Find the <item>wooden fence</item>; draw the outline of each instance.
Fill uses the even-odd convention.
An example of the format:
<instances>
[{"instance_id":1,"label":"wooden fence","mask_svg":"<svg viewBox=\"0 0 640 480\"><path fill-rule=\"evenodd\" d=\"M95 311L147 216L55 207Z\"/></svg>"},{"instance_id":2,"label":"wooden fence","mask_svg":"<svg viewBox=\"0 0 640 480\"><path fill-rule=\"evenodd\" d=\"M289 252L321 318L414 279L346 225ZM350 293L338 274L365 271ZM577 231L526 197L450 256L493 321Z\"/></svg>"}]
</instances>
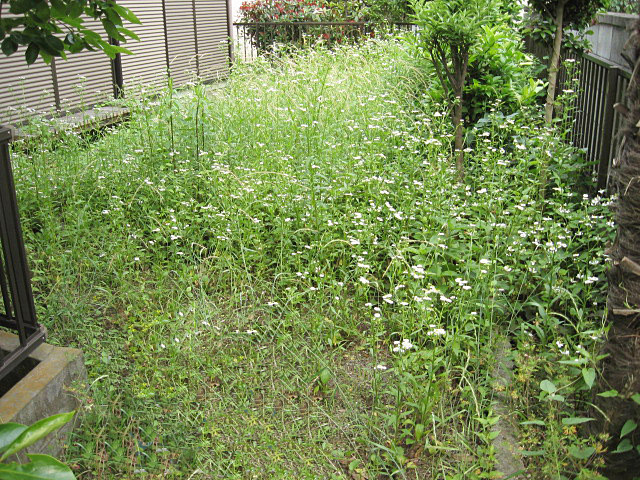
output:
<instances>
[{"instance_id":1,"label":"wooden fence","mask_svg":"<svg viewBox=\"0 0 640 480\"><path fill-rule=\"evenodd\" d=\"M621 126L621 117L614 108L615 104L622 102L631 76L630 70L608 60L589 53L578 54L564 51L561 60L564 66L560 70L557 92L561 94L575 83L577 88L573 95L573 101L569 106L571 117L571 129L570 138L574 146L585 150L587 160L594 163L594 173L597 177L597 190L607 190L609 186L610 171L621 141L618 134ZM545 62L550 54L549 49L528 39L526 44L529 51ZM573 63L575 68L567 69L567 62ZM575 76L575 82L568 75Z\"/></svg>"}]
</instances>

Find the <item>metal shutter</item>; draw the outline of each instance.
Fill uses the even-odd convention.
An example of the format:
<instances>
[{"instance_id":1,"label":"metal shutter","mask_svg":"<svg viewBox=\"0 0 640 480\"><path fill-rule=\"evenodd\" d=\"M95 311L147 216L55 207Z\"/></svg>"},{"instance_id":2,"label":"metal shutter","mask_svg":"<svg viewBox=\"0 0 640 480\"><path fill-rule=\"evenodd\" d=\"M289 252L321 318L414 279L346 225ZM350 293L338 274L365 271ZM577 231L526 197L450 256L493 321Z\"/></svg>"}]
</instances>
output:
<instances>
[{"instance_id":1,"label":"metal shutter","mask_svg":"<svg viewBox=\"0 0 640 480\"><path fill-rule=\"evenodd\" d=\"M34 112L40 114L52 113L55 109L55 99L51 67L45 64L40 58L31 66L27 66L24 55L27 47L22 47L9 58L0 53L0 113L0 125L13 124L18 124L33 116ZM7 4L2 4L2 16L9 16Z\"/></svg>"},{"instance_id":2,"label":"metal shutter","mask_svg":"<svg viewBox=\"0 0 640 480\"><path fill-rule=\"evenodd\" d=\"M167 39L170 72L175 86L182 85L194 79L197 75L197 65L193 7L192 0L165 0Z\"/></svg>"},{"instance_id":3,"label":"metal shutter","mask_svg":"<svg viewBox=\"0 0 640 480\"><path fill-rule=\"evenodd\" d=\"M166 72L167 68L163 19L162 0L120 0L120 4L130 9L141 21L143 25L132 25L128 27L140 37L140 42L130 40L124 46L135 55L122 55L122 66L125 88L135 86L152 87L165 84Z\"/></svg>"},{"instance_id":4,"label":"metal shutter","mask_svg":"<svg viewBox=\"0 0 640 480\"><path fill-rule=\"evenodd\" d=\"M81 110L110 99L114 97L111 62L108 56L101 51L85 51L75 54L68 54L68 60L56 59L56 68L61 107L62 110ZM83 25L101 34L106 41L107 37L100 22L89 18Z\"/></svg>"},{"instance_id":5,"label":"metal shutter","mask_svg":"<svg viewBox=\"0 0 640 480\"><path fill-rule=\"evenodd\" d=\"M199 77L205 81L227 76L229 68L229 47L228 38L227 5L226 0L195 0L199 61Z\"/></svg>"}]
</instances>

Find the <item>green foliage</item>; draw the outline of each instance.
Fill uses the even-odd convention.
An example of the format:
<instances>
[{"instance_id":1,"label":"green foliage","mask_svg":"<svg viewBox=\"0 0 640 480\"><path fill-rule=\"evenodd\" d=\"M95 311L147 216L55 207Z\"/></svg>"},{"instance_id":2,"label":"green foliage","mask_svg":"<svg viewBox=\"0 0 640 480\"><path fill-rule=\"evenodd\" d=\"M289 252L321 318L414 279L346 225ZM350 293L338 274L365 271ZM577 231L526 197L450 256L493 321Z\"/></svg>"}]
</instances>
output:
<instances>
[{"instance_id":1,"label":"green foliage","mask_svg":"<svg viewBox=\"0 0 640 480\"><path fill-rule=\"evenodd\" d=\"M351 3L356 5L351 6L349 11L353 12L357 12L357 18L361 18L366 21L373 22L409 22L413 12L410 0L351 0L351 2L331 2L338 5L342 3Z\"/></svg>"},{"instance_id":2,"label":"green foliage","mask_svg":"<svg viewBox=\"0 0 640 480\"><path fill-rule=\"evenodd\" d=\"M464 92L465 114L471 124L485 116L488 110L497 108L506 115L516 112L524 106L531 105L538 100L539 96L543 89L541 81L533 80L532 68L534 64L532 57L523 52L522 41L519 35L505 23L499 23L494 26L483 26L479 42L472 51L469 67L469 80Z\"/></svg>"},{"instance_id":3,"label":"green foliage","mask_svg":"<svg viewBox=\"0 0 640 480\"><path fill-rule=\"evenodd\" d=\"M493 25L496 19L498 10L498 2L491 0L472 0L468 1L460 0L447 1L441 0L413 0L412 5L417 23L425 28L425 32L421 36L427 44L439 44L447 48L454 46L461 50L468 50L478 43L483 24Z\"/></svg>"},{"instance_id":4,"label":"green foliage","mask_svg":"<svg viewBox=\"0 0 640 480\"><path fill-rule=\"evenodd\" d=\"M124 26L124 21L140 25L136 16L127 8L108 0L0 0L1 7L8 3L10 16L0 16L0 44L2 52L7 56L14 54L22 47L27 47L24 53L27 65L34 63L39 55L48 64L53 56L66 58L67 53L76 53L85 49L102 51L112 58L118 53L130 53L127 49L109 43L104 34L124 44L128 39L140 40L137 35ZM104 28L103 35L87 27L83 23L88 18L99 20Z\"/></svg>"},{"instance_id":5,"label":"green foliage","mask_svg":"<svg viewBox=\"0 0 640 480\"><path fill-rule=\"evenodd\" d=\"M13 423L0 424L0 463L0 476L1 480L74 480L75 476L69 467L50 456L38 454L28 454L29 462L25 464L14 462L6 463L7 458L19 452L58 429L73 418L74 412L50 416L29 426Z\"/></svg>"},{"instance_id":6,"label":"green foliage","mask_svg":"<svg viewBox=\"0 0 640 480\"><path fill-rule=\"evenodd\" d=\"M468 175L461 182L451 166L453 129L444 105L429 96L435 80L403 42L374 40L357 47L301 51L289 57L238 64L225 84L129 97L130 122L96 134L93 141L62 128L54 138L47 120L30 126L31 136L14 145L13 164L40 318L55 342L83 345L91 386L68 459L89 478L187 478L198 469L220 478L441 478L473 480L495 478L492 437L494 386L489 372L495 360L495 331L509 333L517 345L515 388L507 392L526 425L524 441L529 452L549 452L530 459L532 475L551 462L555 445L566 476L588 469L598 457L597 440L580 441L574 431L588 415L581 411L603 334L605 264L601 245L610 239L608 201L576 187L584 162L583 154L563 142L558 132L542 129L539 109L526 105L513 115L490 112L470 130L475 141L468 146ZM553 160L547 195L540 195L538 171ZM565 403L541 397L541 381L551 382Z\"/></svg>"},{"instance_id":7,"label":"green foliage","mask_svg":"<svg viewBox=\"0 0 640 480\"><path fill-rule=\"evenodd\" d=\"M242 22L250 23L279 22L319 22L354 21L350 11L344 17L342 11L335 5L328 2L318 2L314 0L258 0L243 3L240 8ZM247 32L259 53L263 53L277 47L301 46L320 41L327 43L343 43L349 35L358 34L360 30L347 27L329 27L315 26L293 27L288 25L264 26L247 26Z\"/></svg>"},{"instance_id":8,"label":"green foliage","mask_svg":"<svg viewBox=\"0 0 640 480\"><path fill-rule=\"evenodd\" d=\"M622 13L635 14L639 13L639 7L637 0L608 0L605 6L608 11Z\"/></svg>"},{"instance_id":9,"label":"green foliage","mask_svg":"<svg viewBox=\"0 0 640 480\"><path fill-rule=\"evenodd\" d=\"M553 43L556 28L552 18L537 15L531 15L526 19L526 23L522 27L522 33L527 36L530 36L534 42L550 47ZM589 49L591 45L589 39L580 31L567 30L563 32L562 44L562 48L574 52L583 52Z\"/></svg>"},{"instance_id":10,"label":"green foliage","mask_svg":"<svg viewBox=\"0 0 640 480\"><path fill-rule=\"evenodd\" d=\"M556 7L560 4L564 4L563 27L566 29L571 29L580 31L587 27L598 11L606 5L607 0L532 0L530 4L533 10L543 17L551 19L555 18Z\"/></svg>"}]
</instances>

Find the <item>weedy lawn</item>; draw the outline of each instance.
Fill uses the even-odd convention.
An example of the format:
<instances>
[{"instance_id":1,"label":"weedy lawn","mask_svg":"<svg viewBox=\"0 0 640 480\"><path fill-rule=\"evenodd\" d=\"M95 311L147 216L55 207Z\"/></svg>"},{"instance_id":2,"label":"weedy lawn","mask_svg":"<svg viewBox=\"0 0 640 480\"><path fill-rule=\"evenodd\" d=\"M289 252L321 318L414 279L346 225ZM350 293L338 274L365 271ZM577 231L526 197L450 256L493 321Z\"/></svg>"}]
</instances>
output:
<instances>
[{"instance_id":1,"label":"weedy lawn","mask_svg":"<svg viewBox=\"0 0 640 480\"><path fill-rule=\"evenodd\" d=\"M571 454L588 447L562 421L583 409L603 328L603 249L611 230L604 201L585 195L577 184L580 156L539 124L540 112L528 109L506 117L495 104L469 140L466 177L460 182L452 168L451 129L447 114L429 95L434 80L399 41L371 41L363 46L311 51L237 67L223 88L202 86L130 100L131 121L90 139L63 132L62 138L44 135L21 144L13 154L17 184L40 321L48 328L50 341L84 349L90 385L76 392L83 401L82 418L66 457L81 478L369 479L380 478L494 478L492 401L495 391L490 375L497 338L509 335L515 348L516 377L512 394L515 419L526 423L522 440L531 470L546 475L591 468L597 456ZM546 379L563 392L563 401L551 401L538 385ZM548 188L543 192L538 181L540 165L551 165Z\"/></svg>"}]
</instances>

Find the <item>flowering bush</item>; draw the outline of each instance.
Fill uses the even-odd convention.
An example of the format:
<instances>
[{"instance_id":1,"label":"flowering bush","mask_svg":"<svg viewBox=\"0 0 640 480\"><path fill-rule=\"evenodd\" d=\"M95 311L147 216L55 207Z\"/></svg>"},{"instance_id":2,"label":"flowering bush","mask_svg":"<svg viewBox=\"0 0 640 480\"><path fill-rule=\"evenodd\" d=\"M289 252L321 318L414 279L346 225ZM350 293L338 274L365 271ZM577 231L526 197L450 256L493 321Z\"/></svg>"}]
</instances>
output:
<instances>
[{"instance_id":1,"label":"flowering bush","mask_svg":"<svg viewBox=\"0 0 640 480\"><path fill-rule=\"evenodd\" d=\"M281 23L304 22L355 22L359 17L335 2L327 2L316 0L256 0L252 2L244 2L241 6L241 21L248 23L265 23L274 22ZM246 31L254 45L260 53L271 50L277 45L288 45L301 46L310 42L320 41L330 44L343 43L349 38L360 35L361 31L356 26L352 27L348 25L327 27L310 25L298 26L284 24L282 25L252 25L246 27Z\"/></svg>"}]
</instances>

